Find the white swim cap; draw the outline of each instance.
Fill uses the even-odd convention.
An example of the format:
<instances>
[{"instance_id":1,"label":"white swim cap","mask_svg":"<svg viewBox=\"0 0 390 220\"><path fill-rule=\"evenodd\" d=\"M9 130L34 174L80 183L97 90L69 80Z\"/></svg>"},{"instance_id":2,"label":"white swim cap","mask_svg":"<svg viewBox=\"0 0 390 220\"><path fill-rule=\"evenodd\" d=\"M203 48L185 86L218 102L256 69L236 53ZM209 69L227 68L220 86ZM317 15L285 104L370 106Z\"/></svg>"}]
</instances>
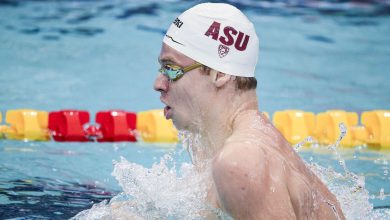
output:
<instances>
[{"instance_id":1,"label":"white swim cap","mask_svg":"<svg viewBox=\"0 0 390 220\"><path fill-rule=\"evenodd\" d=\"M232 5L221 3L201 3L187 10L174 20L167 32L163 40L164 43L194 60L223 73L231 75L247 77L254 77L255 68L257 63L259 48L259 41L253 25L241 11Z\"/></svg>"}]
</instances>

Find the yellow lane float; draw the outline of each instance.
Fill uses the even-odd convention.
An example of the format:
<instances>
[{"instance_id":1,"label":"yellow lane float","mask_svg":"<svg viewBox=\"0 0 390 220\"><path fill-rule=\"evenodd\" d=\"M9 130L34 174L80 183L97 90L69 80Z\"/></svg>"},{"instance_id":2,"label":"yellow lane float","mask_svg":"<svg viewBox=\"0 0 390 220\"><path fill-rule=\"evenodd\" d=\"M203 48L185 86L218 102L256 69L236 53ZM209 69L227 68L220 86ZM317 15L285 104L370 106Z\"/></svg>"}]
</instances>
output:
<instances>
[{"instance_id":1,"label":"yellow lane float","mask_svg":"<svg viewBox=\"0 0 390 220\"><path fill-rule=\"evenodd\" d=\"M336 142L340 135L340 128L339 126L341 122L346 126L347 130L346 134L340 143L342 146L349 147L356 146L355 140L353 138L352 132L350 131L353 126L357 126L358 122L358 114L354 112L348 112L341 110L331 110L317 114L316 121L315 135L319 143L328 145Z\"/></svg>"},{"instance_id":2,"label":"yellow lane float","mask_svg":"<svg viewBox=\"0 0 390 220\"><path fill-rule=\"evenodd\" d=\"M367 130L368 136L365 142L370 146L377 148L386 149L390 149L390 110L375 110L373 111L369 111L363 112L361 118L361 122Z\"/></svg>"},{"instance_id":3,"label":"yellow lane float","mask_svg":"<svg viewBox=\"0 0 390 220\"><path fill-rule=\"evenodd\" d=\"M273 114L273 123L277 129L281 132L288 142L292 144L296 144L303 141L306 137L315 135L314 134L315 117L314 114L310 112L306 112L299 110L287 110L283 111L278 111Z\"/></svg>"},{"instance_id":4,"label":"yellow lane float","mask_svg":"<svg viewBox=\"0 0 390 220\"><path fill-rule=\"evenodd\" d=\"M272 121L275 126L291 144L296 144L302 142L306 137L311 136L321 144L327 145L335 143L338 139L341 133L339 125L342 122L348 131L339 144L344 147L351 147L365 144L376 149L390 149L390 110L376 110L363 112L361 116L361 125L358 125L358 114L354 112L348 112L341 110L331 110L315 114L311 112L305 112L301 110L293 110L276 111L273 115ZM17 109L6 112L6 122L9 125L0 125L0 138L14 139L19 140L32 140L45 141L50 140L48 125L48 112L29 109ZM139 112L136 116L136 129L140 139L145 142L174 143L178 141L178 132L173 125L172 120L166 120L163 114L163 109ZM269 113L262 112L269 118ZM2 121L2 116L0 112L0 124ZM88 123L89 119L85 122Z\"/></svg>"},{"instance_id":5,"label":"yellow lane float","mask_svg":"<svg viewBox=\"0 0 390 220\"><path fill-rule=\"evenodd\" d=\"M20 109L16 110L10 110L6 112L6 121L10 126L6 129L5 129L4 133L7 139L21 140L25 140L46 141L50 139L48 128L48 113L44 111L39 111L31 109Z\"/></svg>"},{"instance_id":6,"label":"yellow lane float","mask_svg":"<svg viewBox=\"0 0 390 220\"><path fill-rule=\"evenodd\" d=\"M368 137L369 139L369 134L367 129L365 126L361 126L360 125L356 126L353 126L349 128L348 132L351 132L352 137L354 141L354 146L359 146L367 143Z\"/></svg>"},{"instance_id":7,"label":"yellow lane float","mask_svg":"<svg viewBox=\"0 0 390 220\"><path fill-rule=\"evenodd\" d=\"M140 135L143 141L148 142L157 142L174 143L178 141L178 132L173 125L172 120L165 119L164 115L163 110L159 109L160 110L152 110L140 112L137 114L136 129Z\"/></svg>"}]
</instances>

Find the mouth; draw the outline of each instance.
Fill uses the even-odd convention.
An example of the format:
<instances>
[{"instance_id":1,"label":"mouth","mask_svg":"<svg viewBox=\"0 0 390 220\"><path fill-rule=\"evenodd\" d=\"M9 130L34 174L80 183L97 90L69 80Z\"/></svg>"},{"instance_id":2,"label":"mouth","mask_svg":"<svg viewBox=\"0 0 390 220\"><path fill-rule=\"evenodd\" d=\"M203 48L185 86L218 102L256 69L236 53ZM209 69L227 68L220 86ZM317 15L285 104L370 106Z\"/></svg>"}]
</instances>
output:
<instances>
[{"instance_id":1,"label":"mouth","mask_svg":"<svg viewBox=\"0 0 390 220\"><path fill-rule=\"evenodd\" d=\"M160 97L161 102L166 105L164 109L164 115L166 119L171 119L172 117L172 111L173 111L171 107L171 106L168 105L164 99L163 95L162 97Z\"/></svg>"},{"instance_id":2,"label":"mouth","mask_svg":"<svg viewBox=\"0 0 390 220\"><path fill-rule=\"evenodd\" d=\"M167 120L170 119L171 119L172 115L172 108L171 107L167 105L164 109L164 115Z\"/></svg>"}]
</instances>

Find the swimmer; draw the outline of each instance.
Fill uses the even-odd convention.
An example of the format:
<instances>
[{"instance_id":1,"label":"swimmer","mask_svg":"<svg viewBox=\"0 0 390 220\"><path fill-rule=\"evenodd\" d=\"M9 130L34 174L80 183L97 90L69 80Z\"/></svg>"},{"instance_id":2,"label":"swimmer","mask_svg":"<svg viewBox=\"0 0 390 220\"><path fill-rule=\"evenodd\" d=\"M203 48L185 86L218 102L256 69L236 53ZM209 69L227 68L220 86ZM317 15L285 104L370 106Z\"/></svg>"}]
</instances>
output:
<instances>
[{"instance_id":1,"label":"swimmer","mask_svg":"<svg viewBox=\"0 0 390 220\"><path fill-rule=\"evenodd\" d=\"M154 84L154 89L162 94L160 99L166 106L164 110L165 117L172 120L178 129L200 134L203 147L192 149L193 164L201 171L206 165L211 167L210 185L207 196L208 203L214 207L221 209L235 219L345 219L337 199L308 167L281 134L259 110L256 92L257 81L254 76L259 50L259 41L253 25L241 11L231 5L219 3L203 3L190 8L175 19L165 35L158 60L162 66Z\"/></svg>"}]
</instances>

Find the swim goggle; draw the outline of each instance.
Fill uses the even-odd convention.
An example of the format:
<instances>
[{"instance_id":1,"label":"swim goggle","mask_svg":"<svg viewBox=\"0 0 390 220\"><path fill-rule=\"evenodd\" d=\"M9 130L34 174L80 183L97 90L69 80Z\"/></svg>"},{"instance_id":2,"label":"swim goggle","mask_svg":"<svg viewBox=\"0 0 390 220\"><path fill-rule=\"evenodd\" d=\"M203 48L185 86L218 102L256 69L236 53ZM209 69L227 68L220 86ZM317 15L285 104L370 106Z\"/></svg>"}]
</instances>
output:
<instances>
[{"instance_id":1,"label":"swim goggle","mask_svg":"<svg viewBox=\"0 0 390 220\"><path fill-rule=\"evenodd\" d=\"M163 64L159 70L160 73L168 77L169 81L176 81L181 78L184 74L190 71L200 67L203 65L195 61L195 63L185 67L181 67L173 64Z\"/></svg>"}]
</instances>

